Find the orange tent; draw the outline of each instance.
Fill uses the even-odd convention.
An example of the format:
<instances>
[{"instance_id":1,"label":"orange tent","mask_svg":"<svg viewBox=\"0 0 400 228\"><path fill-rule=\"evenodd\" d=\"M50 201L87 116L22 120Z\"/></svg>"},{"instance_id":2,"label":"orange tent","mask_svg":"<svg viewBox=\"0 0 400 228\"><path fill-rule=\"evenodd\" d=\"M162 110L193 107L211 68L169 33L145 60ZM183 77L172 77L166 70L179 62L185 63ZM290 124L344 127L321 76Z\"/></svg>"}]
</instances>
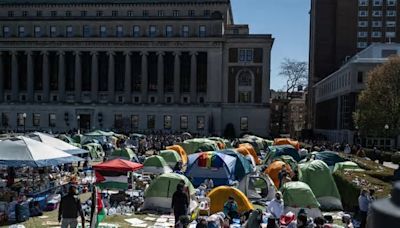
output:
<instances>
[{"instance_id":1,"label":"orange tent","mask_svg":"<svg viewBox=\"0 0 400 228\"><path fill-rule=\"evenodd\" d=\"M252 157L253 157L256 164L259 165L261 164L261 161L257 155L257 154L255 150L251 144L247 143L242 143L244 144L239 144L239 147L237 148L239 153L242 153L239 150L239 148L245 148ZM246 156L245 154L244 156Z\"/></svg>"},{"instance_id":2,"label":"orange tent","mask_svg":"<svg viewBox=\"0 0 400 228\"><path fill-rule=\"evenodd\" d=\"M300 148L300 143L298 141L289 139L290 138L277 138L275 139L274 140L274 145L291 145L296 148L295 149L299 150Z\"/></svg>"},{"instance_id":3,"label":"orange tent","mask_svg":"<svg viewBox=\"0 0 400 228\"><path fill-rule=\"evenodd\" d=\"M273 181L276 187L279 188L279 178L278 176L280 172L282 169L283 165L285 165L287 172L292 176L293 173L291 168L290 165L289 165L282 161L276 161L272 163L271 163L265 171L265 173L269 175L269 176Z\"/></svg>"},{"instance_id":4,"label":"orange tent","mask_svg":"<svg viewBox=\"0 0 400 228\"><path fill-rule=\"evenodd\" d=\"M238 205L238 212L240 213L251 210L254 210L254 206L252 204L243 192L236 188L225 186L222 186L215 188L208 193L207 197L211 198L210 199L210 212L213 214L223 210L224 209L224 205L227 201L230 196L234 198Z\"/></svg>"},{"instance_id":5,"label":"orange tent","mask_svg":"<svg viewBox=\"0 0 400 228\"><path fill-rule=\"evenodd\" d=\"M180 156L182 160L182 162L185 166L186 163L187 165L188 159L187 155L184 149L179 145L174 145L170 146L167 146L166 149L168 150L172 150L177 152Z\"/></svg>"},{"instance_id":6,"label":"orange tent","mask_svg":"<svg viewBox=\"0 0 400 228\"><path fill-rule=\"evenodd\" d=\"M221 142L220 141L216 141L217 143L218 148L221 150L225 149L225 145Z\"/></svg>"}]
</instances>

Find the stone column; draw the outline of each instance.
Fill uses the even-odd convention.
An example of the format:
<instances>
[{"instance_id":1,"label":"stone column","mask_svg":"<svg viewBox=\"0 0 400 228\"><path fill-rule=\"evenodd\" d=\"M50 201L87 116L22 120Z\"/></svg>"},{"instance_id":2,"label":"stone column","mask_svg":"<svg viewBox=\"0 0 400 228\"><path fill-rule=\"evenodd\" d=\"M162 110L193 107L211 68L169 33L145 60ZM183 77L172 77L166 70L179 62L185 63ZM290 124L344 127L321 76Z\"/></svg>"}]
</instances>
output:
<instances>
[{"instance_id":1,"label":"stone column","mask_svg":"<svg viewBox=\"0 0 400 228\"><path fill-rule=\"evenodd\" d=\"M65 53L66 52L60 51L58 53L59 58L58 61L58 79L59 97L59 101L63 102L64 100L65 102L65 92L66 88L65 83L66 85L65 74L65 57L64 59Z\"/></svg>"},{"instance_id":2,"label":"stone column","mask_svg":"<svg viewBox=\"0 0 400 228\"><path fill-rule=\"evenodd\" d=\"M115 101L115 70L114 55L115 53L111 51L109 52L108 53L109 58L108 69L108 87L109 101L110 103L114 103Z\"/></svg>"},{"instance_id":3,"label":"stone column","mask_svg":"<svg viewBox=\"0 0 400 228\"><path fill-rule=\"evenodd\" d=\"M158 103L164 103L164 59L163 57L165 53L163 52L158 52L157 55L158 55L157 76L157 85L158 99Z\"/></svg>"},{"instance_id":4,"label":"stone column","mask_svg":"<svg viewBox=\"0 0 400 228\"><path fill-rule=\"evenodd\" d=\"M48 102L49 101L50 93L50 84L49 69L49 65L48 52L47 51L43 51L42 54L43 55L42 70L43 75L42 76L43 96L43 100L44 102Z\"/></svg>"},{"instance_id":5,"label":"stone column","mask_svg":"<svg viewBox=\"0 0 400 228\"><path fill-rule=\"evenodd\" d=\"M91 99L93 103L97 102L98 98L98 52L94 51L92 52L91 53L91 93Z\"/></svg>"},{"instance_id":6,"label":"stone column","mask_svg":"<svg viewBox=\"0 0 400 228\"><path fill-rule=\"evenodd\" d=\"M11 87L12 93L11 97L13 102L19 101L19 83L18 72L18 68L17 51L11 51Z\"/></svg>"},{"instance_id":7,"label":"stone column","mask_svg":"<svg viewBox=\"0 0 400 228\"><path fill-rule=\"evenodd\" d=\"M3 58L3 54L0 50L0 102L1 104L4 100L4 73Z\"/></svg>"},{"instance_id":8,"label":"stone column","mask_svg":"<svg viewBox=\"0 0 400 228\"><path fill-rule=\"evenodd\" d=\"M141 52L142 59L141 74L141 87L142 99L142 103L147 103L148 101L148 80L147 59L148 53L146 52Z\"/></svg>"},{"instance_id":9,"label":"stone column","mask_svg":"<svg viewBox=\"0 0 400 228\"><path fill-rule=\"evenodd\" d=\"M174 52L175 59L174 60L174 103L180 103L180 52Z\"/></svg>"},{"instance_id":10,"label":"stone column","mask_svg":"<svg viewBox=\"0 0 400 228\"><path fill-rule=\"evenodd\" d=\"M125 53L124 51L125 59L125 72L124 87L125 99L125 103L131 103L132 99L131 94L131 80L132 76L131 75L131 53L130 51L126 51Z\"/></svg>"},{"instance_id":11,"label":"stone column","mask_svg":"<svg viewBox=\"0 0 400 228\"><path fill-rule=\"evenodd\" d=\"M29 102L33 102L34 100L34 73L33 58L31 50L26 52L27 58L27 101Z\"/></svg>"},{"instance_id":12,"label":"stone column","mask_svg":"<svg viewBox=\"0 0 400 228\"><path fill-rule=\"evenodd\" d=\"M197 103L197 52L191 52L191 69L190 88L190 99L191 103Z\"/></svg>"},{"instance_id":13,"label":"stone column","mask_svg":"<svg viewBox=\"0 0 400 228\"><path fill-rule=\"evenodd\" d=\"M80 102L81 100L81 90L82 92L81 85L81 77L82 79L81 72L82 74L81 65L81 60L80 55L82 54L78 51L77 51L73 54L75 54L75 98L75 102Z\"/></svg>"}]
</instances>

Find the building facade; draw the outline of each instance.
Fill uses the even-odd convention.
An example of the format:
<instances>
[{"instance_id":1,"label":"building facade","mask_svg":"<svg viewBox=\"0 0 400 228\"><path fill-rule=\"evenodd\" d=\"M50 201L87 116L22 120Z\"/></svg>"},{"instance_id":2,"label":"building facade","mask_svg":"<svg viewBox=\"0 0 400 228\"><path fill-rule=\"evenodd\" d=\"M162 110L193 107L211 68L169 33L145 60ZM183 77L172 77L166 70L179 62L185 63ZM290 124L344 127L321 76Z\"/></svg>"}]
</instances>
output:
<instances>
[{"instance_id":1,"label":"building facade","mask_svg":"<svg viewBox=\"0 0 400 228\"><path fill-rule=\"evenodd\" d=\"M119 0L113 1L77 0L41 0L37 1L15 0L0 0L0 110L2 117L0 128L4 130L41 130L64 131L77 128L90 130L97 128L121 131L158 130L175 131L186 131L221 134L228 123L232 123L238 132L251 132L262 135L269 135L269 118L270 54L274 39L268 34L249 34L248 25L234 25L230 0L183 1L173 0Z\"/></svg>"},{"instance_id":2,"label":"building facade","mask_svg":"<svg viewBox=\"0 0 400 228\"><path fill-rule=\"evenodd\" d=\"M399 42L400 38L398 16L400 9L398 1L394 0L311 0L310 32L309 77L309 98L307 102L308 110L310 110L307 120L309 127L315 127L315 91L312 89L316 83L327 77L338 69L357 53L373 43Z\"/></svg>"},{"instance_id":3,"label":"building facade","mask_svg":"<svg viewBox=\"0 0 400 228\"><path fill-rule=\"evenodd\" d=\"M368 72L378 65L387 61L389 56L400 54L400 44L383 44L377 43L371 45L367 48L357 54L338 70L314 85L316 106L316 119L315 132L326 136L328 140L335 142L354 143L359 142L357 128L354 124L353 117L357 104L358 96L365 87ZM365 145L369 146L390 147L391 141L387 142L382 139L365 140Z\"/></svg>"}]
</instances>

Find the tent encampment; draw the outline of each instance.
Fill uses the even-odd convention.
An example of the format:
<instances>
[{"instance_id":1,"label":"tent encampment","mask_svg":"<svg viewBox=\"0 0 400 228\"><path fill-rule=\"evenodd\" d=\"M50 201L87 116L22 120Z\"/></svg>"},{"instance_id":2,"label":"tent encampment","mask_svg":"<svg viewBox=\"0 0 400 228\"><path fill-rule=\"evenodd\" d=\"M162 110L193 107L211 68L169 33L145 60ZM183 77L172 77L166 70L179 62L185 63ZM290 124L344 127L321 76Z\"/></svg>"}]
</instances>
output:
<instances>
[{"instance_id":1,"label":"tent encampment","mask_svg":"<svg viewBox=\"0 0 400 228\"><path fill-rule=\"evenodd\" d=\"M355 171L364 171L364 169L362 169L354 162L350 161L346 161L344 162L340 162L336 163L333 169L333 172L331 173L338 171L348 170Z\"/></svg>"},{"instance_id":2,"label":"tent encampment","mask_svg":"<svg viewBox=\"0 0 400 228\"><path fill-rule=\"evenodd\" d=\"M188 158L186 153L184 149L179 145L171 145L173 146L168 146L167 145L166 150L173 150L177 152L180 156L182 160L183 165L186 165L188 161Z\"/></svg>"},{"instance_id":3,"label":"tent encampment","mask_svg":"<svg viewBox=\"0 0 400 228\"><path fill-rule=\"evenodd\" d=\"M234 150L227 150L229 149L225 150L217 151L217 152L225 154L232 156L236 158L235 173L235 177L237 180L241 180L243 177L252 172L253 172L255 167L252 167L252 163L241 154Z\"/></svg>"},{"instance_id":4,"label":"tent encampment","mask_svg":"<svg viewBox=\"0 0 400 228\"><path fill-rule=\"evenodd\" d=\"M340 195L335 182L332 176L329 168L326 163L320 160L315 160L303 164L299 164L299 180L309 185L314 194L321 206L321 210L341 210L343 209Z\"/></svg>"},{"instance_id":5,"label":"tent encampment","mask_svg":"<svg viewBox=\"0 0 400 228\"><path fill-rule=\"evenodd\" d=\"M171 168L173 169L180 160L181 162L181 158L177 151L171 150L161 150L160 152L160 156L164 158L164 159Z\"/></svg>"},{"instance_id":6,"label":"tent encampment","mask_svg":"<svg viewBox=\"0 0 400 228\"><path fill-rule=\"evenodd\" d=\"M111 158L120 158L135 162L139 162L139 161L136 155L132 149L128 148L124 148L122 149L118 149L114 150L112 154L111 153Z\"/></svg>"},{"instance_id":7,"label":"tent encampment","mask_svg":"<svg viewBox=\"0 0 400 228\"><path fill-rule=\"evenodd\" d=\"M93 159L95 160L103 158L105 156L105 152L103 150L102 146L98 143L89 143L82 145L82 148L88 151L89 151L89 156Z\"/></svg>"},{"instance_id":8,"label":"tent encampment","mask_svg":"<svg viewBox=\"0 0 400 228\"><path fill-rule=\"evenodd\" d=\"M273 181L276 187L279 188L280 181L279 179L279 175L284 165L286 168L286 169L290 176L293 174L290 165L286 164L285 162L281 161L277 160L279 161L275 161L269 165L265 171L265 173L269 175L269 176Z\"/></svg>"},{"instance_id":9,"label":"tent encampment","mask_svg":"<svg viewBox=\"0 0 400 228\"><path fill-rule=\"evenodd\" d=\"M261 161L258 156L254 148L251 144L247 143L241 143L243 144L239 144L238 148L236 148L239 152L244 155L243 153L247 153L246 152L242 152L243 149L240 148L244 148L246 149L248 154L249 154L253 157L256 164L259 165L261 164Z\"/></svg>"},{"instance_id":10,"label":"tent encampment","mask_svg":"<svg viewBox=\"0 0 400 228\"><path fill-rule=\"evenodd\" d=\"M17 137L8 139L0 142L0 165L11 167L42 167L55 166L74 162L85 161L80 158L55 148L47 145L41 142L22 136Z\"/></svg>"},{"instance_id":11,"label":"tent encampment","mask_svg":"<svg viewBox=\"0 0 400 228\"><path fill-rule=\"evenodd\" d=\"M235 173L236 158L222 153L212 152L204 152L200 153L189 155L189 160L187 168L185 173L187 177L191 178L192 182L194 186L199 186L206 179L212 178L215 186L228 185L232 183L235 179Z\"/></svg>"},{"instance_id":12,"label":"tent encampment","mask_svg":"<svg viewBox=\"0 0 400 228\"><path fill-rule=\"evenodd\" d=\"M316 160L321 160L325 162L328 166L330 166L334 167L336 163L343 162L344 162L347 160L343 158L336 152L330 151L323 151L321 152L313 152L310 154L308 155L312 158Z\"/></svg>"},{"instance_id":13,"label":"tent encampment","mask_svg":"<svg viewBox=\"0 0 400 228\"><path fill-rule=\"evenodd\" d=\"M208 193L207 195L210 199L210 212L213 214L218 212L223 211L224 205L227 201L230 196L233 197L236 202L238 206L238 212L240 213L245 212L250 210L254 210L254 207L247 197L246 198L245 194L238 189L233 187L224 186L220 186L220 187L215 188Z\"/></svg>"},{"instance_id":14,"label":"tent encampment","mask_svg":"<svg viewBox=\"0 0 400 228\"><path fill-rule=\"evenodd\" d=\"M284 204L285 208L284 209L285 213L292 211L294 214L298 214L299 210L304 208L308 215L309 216L314 218L322 215L322 214L319 208L320 205L315 197L315 196L310 187L306 183L298 181L286 182L282 187L281 191L283 195Z\"/></svg>"},{"instance_id":15,"label":"tent encampment","mask_svg":"<svg viewBox=\"0 0 400 228\"><path fill-rule=\"evenodd\" d=\"M215 141L207 139L208 138L197 138L193 139L190 139L186 140L182 143L179 143L188 155L198 152L199 150L203 152L214 151L219 150L217 143Z\"/></svg>"},{"instance_id":16,"label":"tent encampment","mask_svg":"<svg viewBox=\"0 0 400 228\"><path fill-rule=\"evenodd\" d=\"M137 171L143 168L143 164L136 163L123 159L116 159L108 161L93 166L96 176L97 181L96 185L103 189L128 189L128 173Z\"/></svg>"},{"instance_id":17,"label":"tent encampment","mask_svg":"<svg viewBox=\"0 0 400 228\"><path fill-rule=\"evenodd\" d=\"M260 174L256 173L252 173L247 175L240 181L238 188L240 190L244 193L249 200L258 200L269 201L275 198L275 193L276 195L277 190L273 182L269 176L261 173Z\"/></svg>"},{"instance_id":18,"label":"tent encampment","mask_svg":"<svg viewBox=\"0 0 400 228\"><path fill-rule=\"evenodd\" d=\"M277 138L275 139L274 140L273 146L274 145L291 145L297 150L301 149L300 148L300 143L298 141L287 138Z\"/></svg>"},{"instance_id":19,"label":"tent encampment","mask_svg":"<svg viewBox=\"0 0 400 228\"><path fill-rule=\"evenodd\" d=\"M144 199L143 210L153 210L157 211L168 212L171 210L171 206L172 196L176 190L178 184L182 181L184 181L189 190L189 195L194 197L195 191L193 186L189 180L184 176L179 174L173 173L167 173L159 176L155 179L145 191L144 195ZM191 199L191 209L194 203Z\"/></svg>"},{"instance_id":20,"label":"tent encampment","mask_svg":"<svg viewBox=\"0 0 400 228\"><path fill-rule=\"evenodd\" d=\"M38 141L43 143L47 145L58 149L70 154L75 155L81 155L86 154L89 152L88 151L72 145L54 137L50 135L43 133L37 132L36 132L26 135L30 138Z\"/></svg>"},{"instance_id":21,"label":"tent encampment","mask_svg":"<svg viewBox=\"0 0 400 228\"><path fill-rule=\"evenodd\" d=\"M266 159L267 163L271 161L275 158L285 155L290 156L297 162L299 162L301 159L297 149L296 149L291 145L279 145L277 146L272 146L268 147L268 152L266 156Z\"/></svg>"},{"instance_id":22,"label":"tent encampment","mask_svg":"<svg viewBox=\"0 0 400 228\"><path fill-rule=\"evenodd\" d=\"M168 165L162 156L151 156L146 159L144 163L143 172L148 173L154 174L158 174L171 173L172 171L172 170Z\"/></svg>"}]
</instances>

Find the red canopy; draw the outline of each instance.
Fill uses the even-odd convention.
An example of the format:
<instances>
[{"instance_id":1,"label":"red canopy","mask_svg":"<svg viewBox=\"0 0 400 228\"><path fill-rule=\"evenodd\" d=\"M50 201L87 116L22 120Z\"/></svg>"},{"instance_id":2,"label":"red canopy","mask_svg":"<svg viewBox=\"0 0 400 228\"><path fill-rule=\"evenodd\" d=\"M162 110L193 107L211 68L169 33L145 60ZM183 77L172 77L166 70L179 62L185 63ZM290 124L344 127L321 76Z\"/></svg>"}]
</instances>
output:
<instances>
[{"instance_id":1,"label":"red canopy","mask_svg":"<svg viewBox=\"0 0 400 228\"><path fill-rule=\"evenodd\" d=\"M100 170L106 171L125 172L130 172L138 170L143 168L143 165L141 164L132 162L127 160L119 159L115 159L113 160L107 161L93 166L94 170L102 171Z\"/></svg>"}]
</instances>

